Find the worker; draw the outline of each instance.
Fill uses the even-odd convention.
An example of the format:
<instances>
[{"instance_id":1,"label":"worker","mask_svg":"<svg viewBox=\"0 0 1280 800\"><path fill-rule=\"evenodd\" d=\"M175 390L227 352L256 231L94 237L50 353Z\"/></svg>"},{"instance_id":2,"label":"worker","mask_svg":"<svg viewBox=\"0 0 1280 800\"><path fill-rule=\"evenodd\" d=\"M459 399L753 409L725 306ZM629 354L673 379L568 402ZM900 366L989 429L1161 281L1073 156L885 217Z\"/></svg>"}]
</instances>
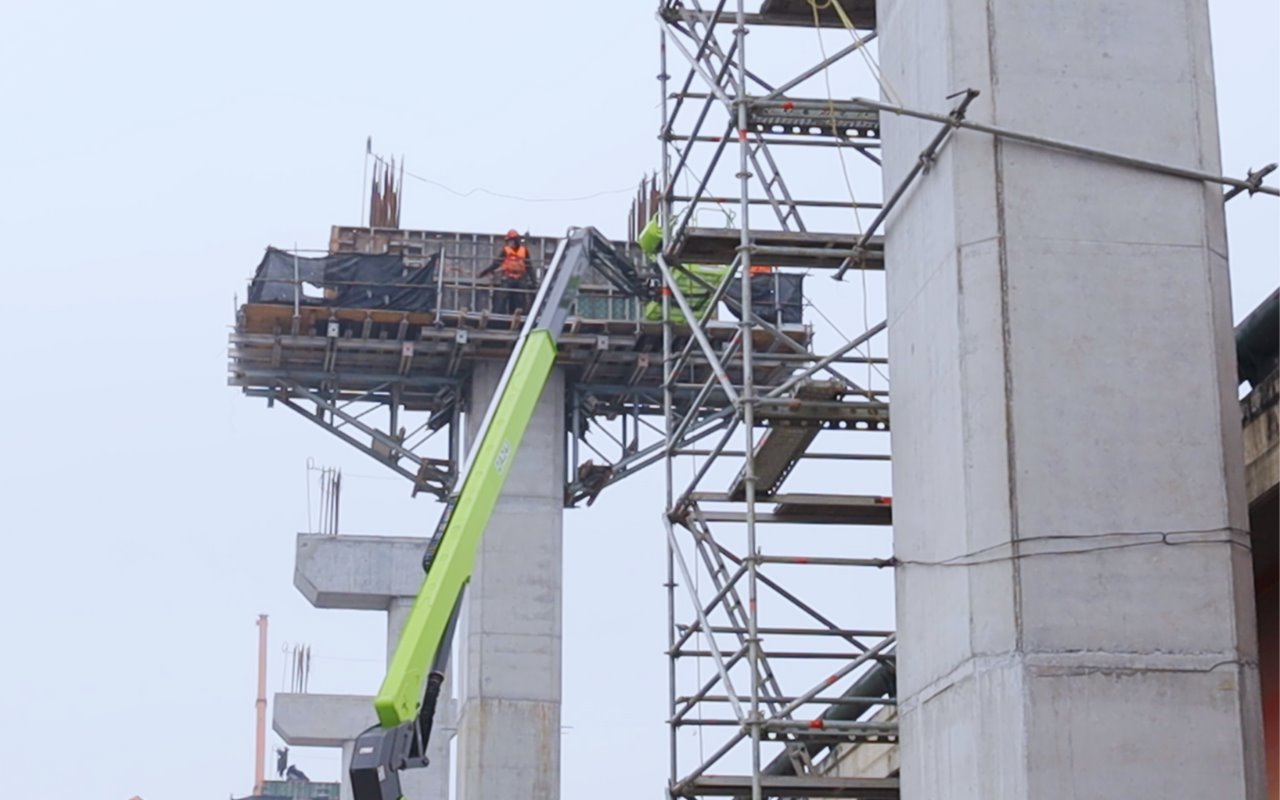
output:
<instances>
[{"instance_id":1,"label":"worker","mask_svg":"<svg viewBox=\"0 0 1280 800\"><path fill-rule=\"evenodd\" d=\"M480 273L478 277L484 277L496 271L501 271L493 294L492 308L495 313L513 315L526 309L533 285L529 267L529 252L517 230L511 228L506 235L504 244L500 253L487 268Z\"/></svg>"}]
</instances>

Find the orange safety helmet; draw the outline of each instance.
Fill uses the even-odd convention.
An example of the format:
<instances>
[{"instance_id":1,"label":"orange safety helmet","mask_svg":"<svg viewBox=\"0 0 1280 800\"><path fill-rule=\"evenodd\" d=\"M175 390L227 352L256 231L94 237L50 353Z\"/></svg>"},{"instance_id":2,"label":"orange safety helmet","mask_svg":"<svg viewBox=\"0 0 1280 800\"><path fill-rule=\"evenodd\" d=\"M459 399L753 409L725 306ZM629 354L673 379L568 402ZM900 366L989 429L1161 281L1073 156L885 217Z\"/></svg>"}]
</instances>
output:
<instances>
[{"instance_id":1,"label":"orange safety helmet","mask_svg":"<svg viewBox=\"0 0 1280 800\"><path fill-rule=\"evenodd\" d=\"M520 235L518 231L514 229L509 229L506 234L506 238L507 240L520 238Z\"/></svg>"}]
</instances>

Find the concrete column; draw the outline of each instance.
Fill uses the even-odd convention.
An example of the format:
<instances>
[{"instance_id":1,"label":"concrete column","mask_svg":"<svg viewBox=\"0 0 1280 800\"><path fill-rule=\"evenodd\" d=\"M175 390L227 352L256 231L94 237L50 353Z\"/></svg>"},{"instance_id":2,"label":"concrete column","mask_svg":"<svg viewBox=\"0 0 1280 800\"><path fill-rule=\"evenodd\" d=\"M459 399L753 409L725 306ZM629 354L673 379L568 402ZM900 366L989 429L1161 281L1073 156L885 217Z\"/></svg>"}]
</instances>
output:
<instances>
[{"instance_id":1,"label":"concrete column","mask_svg":"<svg viewBox=\"0 0 1280 800\"><path fill-rule=\"evenodd\" d=\"M295 567L295 587L317 608L385 611L387 615L387 657L389 662L423 578L421 562L427 539L419 537L333 536L299 534ZM342 748L342 799L351 798L347 775L354 737L376 721L371 696L341 695L276 694L272 726L288 745ZM448 798L450 782L450 741L456 733L456 707L452 700L452 681L446 678L428 751L430 767L402 772L402 790L409 800Z\"/></svg>"},{"instance_id":2,"label":"concrete column","mask_svg":"<svg viewBox=\"0 0 1280 800\"><path fill-rule=\"evenodd\" d=\"M564 418L563 377L557 369L543 393L529 431L519 449L479 553L476 569L468 588L458 636L460 644L463 707L458 727L458 800L555 800L559 795L561 672L562 524L564 480ZM472 436L500 378L501 364L477 367L472 380L468 435Z\"/></svg>"},{"instance_id":3,"label":"concrete column","mask_svg":"<svg viewBox=\"0 0 1280 800\"><path fill-rule=\"evenodd\" d=\"M339 789L339 800L354 800L353 789L350 781L348 777L354 751L354 740L345 740L340 744L341 754L341 760L342 778Z\"/></svg>"},{"instance_id":4,"label":"concrete column","mask_svg":"<svg viewBox=\"0 0 1280 800\"><path fill-rule=\"evenodd\" d=\"M1264 791L1255 639L1221 188L959 131L897 210L886 233L896 538L903 798L1261 798ZM945 3L882 0L877 9L884 77L906 106L945 112L947 94L971 87L983 92L969 112L975 120L1212 172L1220 171L1207 2L960 0ZM938 127L884 114L885 192L896 186Z\"/></svg>"},{"instance_id":5,"label":"concrete column","mask_svg":"<svg viewBox=\"0 0 1280 800\"><path fill-rule=\"evenodd\" d=\"M452 700L453 688L452 672L447 670L441 690L441 700L438 707L428 748L429 767L406 771L401 774L402 791L408 800L446 800L449 796L451 771L450 758L450 742L456 733L456 707ZM391 600L388 607L387 627L388 635L387 641L388 663L392 657L414 599L407 597L396 597Z\"/></svg>"},{"instance_id":6,"label":"concrete column","mask_svg":"<svg viewBox=\"0 0 1280 800\"><path fill-rule=\"evenodd\" d=\"M414 602L414 597L395 597L390 600L387 610L387 635L386 646L388 663L390 663L396 649L400 635Z\"/></svg>"}]
</instances>

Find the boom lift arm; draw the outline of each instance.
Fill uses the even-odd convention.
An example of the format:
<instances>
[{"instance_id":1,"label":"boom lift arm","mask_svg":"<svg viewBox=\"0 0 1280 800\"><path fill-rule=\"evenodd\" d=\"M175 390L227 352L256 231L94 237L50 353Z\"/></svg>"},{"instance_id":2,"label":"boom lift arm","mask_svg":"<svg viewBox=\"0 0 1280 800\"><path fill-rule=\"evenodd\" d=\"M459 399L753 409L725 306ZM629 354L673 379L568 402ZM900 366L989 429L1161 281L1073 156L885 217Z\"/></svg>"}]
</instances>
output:
<instances>
[{"instance_id":1,"label":"boom lift arm","mask_svg":"<svg viewBox=\"0 0 1280 800\"><path fill-rule=\"evenodd\" d=\"M557 343L586 271L591 266L625 291L639 286L633 267L593 228L572 229L558 247L478 431L462 473L458 492L450 499L424 558L425 579L408 617L385 679L374 701L378 724L357 738L349 772L355 800L402 800L399 770L427 766L426 750L463 593L472 573L479 544L555 360Z\"/></svg>"}]
</instances>

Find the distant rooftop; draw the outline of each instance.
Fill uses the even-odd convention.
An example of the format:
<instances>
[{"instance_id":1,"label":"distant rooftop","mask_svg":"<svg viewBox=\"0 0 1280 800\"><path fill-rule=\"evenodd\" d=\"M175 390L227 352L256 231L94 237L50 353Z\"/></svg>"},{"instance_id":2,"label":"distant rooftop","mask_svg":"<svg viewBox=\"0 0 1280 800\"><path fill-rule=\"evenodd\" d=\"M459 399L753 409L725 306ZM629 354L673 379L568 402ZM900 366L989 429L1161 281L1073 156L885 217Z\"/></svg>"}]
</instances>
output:
<instances>
[{"instance_id":1,"label":"distant rooftop","mask_svg":"<svg viewBox=\"0 0 1280 800\"><path fill-rule=\"evenodd\" d=\"M300 799L315 800L338 800L340 793L340 784L336 782L288 781L264 781L263 794L253 795L237 800L296 800Z\"/></svg>"}]
</instances>

